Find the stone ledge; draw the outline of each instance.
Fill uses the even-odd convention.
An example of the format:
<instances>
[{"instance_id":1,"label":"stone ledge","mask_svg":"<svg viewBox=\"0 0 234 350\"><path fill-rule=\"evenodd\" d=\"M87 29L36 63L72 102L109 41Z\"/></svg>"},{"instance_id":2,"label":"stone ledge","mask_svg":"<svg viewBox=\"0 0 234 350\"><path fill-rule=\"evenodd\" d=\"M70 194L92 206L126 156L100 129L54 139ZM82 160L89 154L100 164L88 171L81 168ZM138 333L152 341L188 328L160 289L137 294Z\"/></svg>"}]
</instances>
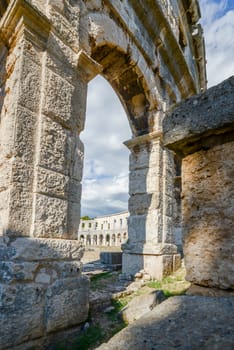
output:
<instances>
[{"instance_id":1,"label":"stone ledge","mask_svg":"<svg viewBox=\"0 0 234 350\"><path fill-rule=\"evenodd\" d=\"M172 112L168 113L163 122L164 141L164 145L173 150L178 154L182 156L195 152L201 149L208 149L214 145L221 142L222 143L232 141L234 137L234 76L233 76L218 85L209 89L204 93L192 97L182 102L175 107ZM220 137L223 140L219 141Z\"/></svg>"},{"instance_id":2,"label":"stone ledge","mask_svg":"<svg viewBox=\"0 0 234 350\"><path fill-rule=\"evenodd\" d=\"M20 237L8 242L2 237L0 239L0 261L12 260L35 261L50 260L48 261L69 260L80 260L82 257L84 252L84 248L80 242L76 240L58 239L42 238Z\"/></svg>"},{"instance_id":3,"label":"stone ledge","mask_svg":"<svg viewBox=\"0 0 234 350\"><path fill-rule=\"evenodd\" d=\"M123 253L133 254L142 255L154 255L152 256L170 255L178 254L178 250L176 245L172 244L153 244L147 243L149 244L124 244L122 245L123 251Z\"/></svg>"}]
</instances>

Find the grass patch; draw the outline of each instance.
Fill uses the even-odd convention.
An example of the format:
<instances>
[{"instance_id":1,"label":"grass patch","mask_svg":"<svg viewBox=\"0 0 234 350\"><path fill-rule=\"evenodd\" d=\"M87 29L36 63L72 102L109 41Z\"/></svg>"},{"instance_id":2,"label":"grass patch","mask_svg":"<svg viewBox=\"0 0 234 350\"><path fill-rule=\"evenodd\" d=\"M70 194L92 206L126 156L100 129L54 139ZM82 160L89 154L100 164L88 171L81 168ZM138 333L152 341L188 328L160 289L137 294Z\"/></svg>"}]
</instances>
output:
<instances>
[{"instance_id":1,"label":"grass patch","mask_svg":"<svg viewBox=\"0 0 234 350\"><path fill-rule=\"evenodd\" d=\"M99 325L100 324L96 324L87 329L83 334L76 338L74 345L75 346L74 349L81 350L86 350L93 346L102 342L104 338L104 334L101 329Z\"/></svg>"},{"instance_id":2,"label":"grass patch","mask_svg":"<svg viewBox=\"0 0 234 350\"><path fill-rule=\"evenodd\" d=\"M105 272L97 274L96 274L90 277L90 288L94 290L98 289L102 290L105 286L107 279L110 280L113 278L114 278L113 273L114 272Z\"/></svg>"},{"instance_id":3,"label":"grass patch","mask_svg":"<svg viewBox=\"0 0 234 350\"><path fill-rule=\"evenodd\" d=\"M113 272L101 272L103 273L96 274L90 277L91 282L95 282L103 279L111 277L112 273Z\"/></svg>"},{"instance_id":4,"label":"grass patch","mask_svg":"<svg viewBox=\"0 0 234 350\"><path fill-rule=\"evenodd\" d=\"M190 287L190 283L185 280L185 271L184 269L180 269L173 274L164 278L160 281L156 280L148 282L147 285L148 287L162 290L165 296L168 297L185 294L186 290Z\"/></svg>"},{"instance_id":5,"label":"grass patch","mask_svg":"<svg viewBox=\"0 0 234 350\"><path fill-rule=\"evenodd\" d=\"M92 349L103 342L105 336L98 323L95 325L91 326L81 334L75 338L73 342L70 344L64 344L66 343L61 344L56 347L56 350L85 350Z\"/></svg>"},{"instance_id":6,"label":"grass patch","mask_svg":"<svg viewBox=\"0 0 234 350\"><path fill-rule=\"evenodd\" d=\"M157 280L153 280L153 281L148 282L146 285L151 288L160 289L162 288L162 282Z\"/></svg>"}]
</instances>

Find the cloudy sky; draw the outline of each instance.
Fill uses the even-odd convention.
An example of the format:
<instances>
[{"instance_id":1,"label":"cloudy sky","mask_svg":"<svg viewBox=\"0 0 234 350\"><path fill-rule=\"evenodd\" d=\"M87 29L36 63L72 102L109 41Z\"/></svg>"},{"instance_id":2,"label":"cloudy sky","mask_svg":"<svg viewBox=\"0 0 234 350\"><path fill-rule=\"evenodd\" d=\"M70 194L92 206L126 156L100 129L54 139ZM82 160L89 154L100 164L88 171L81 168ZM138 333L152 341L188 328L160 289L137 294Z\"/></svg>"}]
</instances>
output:
<instances>
[{"instance_id":1,"label":"cloudy sky","mask_svg":"<svg viewBox=\"0 0 234 350\"><path fill-rule=\"evenodd\" d=\"M115 93L110 86L102 77L99 76L89 83L85 131L81 133L81 138L85 146L85 154L82 196L82 204L81 215L88 215L92 217L127 210L128 190L128 172L129 152L123 144L124 141L131 138L131 133L126 115ZM201 22L203 26L205 36L207 64L208 86L212 86L220 82L226 78L234 74L234 0L200 0L200 4L202 16Z\"/></svg>"}]
</instances>

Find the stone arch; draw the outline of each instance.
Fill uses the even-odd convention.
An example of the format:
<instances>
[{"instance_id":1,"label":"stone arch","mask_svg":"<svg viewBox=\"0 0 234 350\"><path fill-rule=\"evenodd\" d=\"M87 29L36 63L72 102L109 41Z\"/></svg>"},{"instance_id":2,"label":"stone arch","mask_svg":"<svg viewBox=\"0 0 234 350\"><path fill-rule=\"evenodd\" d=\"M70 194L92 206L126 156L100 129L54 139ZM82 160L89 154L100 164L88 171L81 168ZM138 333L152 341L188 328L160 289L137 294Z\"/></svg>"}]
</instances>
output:
<instances>
[{"instance_id":1,"label":"stone arch","mask_svg":"<svg viewBox=\"0 0 234 350\"><path fill-rule=\"evenodd\" d=\"M95 233L93 236L93 245L96 246L97 244L97 236Z\"/></svg>"},{"instance_id":2,"label":"stone arch","mask_svg":"<svg viewBox=\"0 0 234 350\"><path fill-rule=\"evenodd\" d=\"M111 245L114 246L116 245L116 235L114 234L112 234L111 239Z\"/></svg>"},{"instance_id":3,"label":"stone arch","mask_svg":"<svg viewBox=\"0 0 234 350\"><path fill-rule=\"evenodd\" d=\"M104 238L103 234L100 234L99 237L99 246L103 246L104 244Z\"/></svg>"},{"instance_id":4,"label":"stone arch","mask_svg":"<svg viewBox=\"0 0 234 350\"><path fill-rule=\"evenodd\" d=\"M109 246L111 245L110 234L106 234L105 239L105 243L108 247Z\"/></svg>"},{"instance_id":5,"label":"stone arch","mask_svg":"<svg viewBox=\"0 0 234 350\"><path fill-rule=\"evenodd\" d=\"M132 132L135 136L146 134L153 130L154 119L151 115L154 110L161 109L161 101L159 93L157 91L157 84L154 72L149 67L144 57L132 41L116 23L112 18L106 15L106 21L103 23L103 14L89 13L91 24L89 33L90 49L90 55L95 62L99 65L99 72L110 84L118 96L126 112ZM113 30L108 30L111 26Z\"/></svg>"},{"instance_id":6,"label":"stone arch","mask_svg":"<svg viewBox=\"0 0 234 350\"><path fill-rule=\"evenodd\" d=\"M86 236L86 245L89 246L90 246L92 242L91 236L92 235L88 234Z\"/></svg>"},{"instance_id":7,"label":"stone arch","mask_svg":"<svg viewBox=\"0 0 234 350\"><path fill-rule=\"evenodd\" d=\"M121 245L122 241L121 233L118 233L117 236L117 244L118 246Z\"/></svg>"},{"instance_id":8,"label":"stone arch","mask_svg":"<svg viewBox=\"0 0 234 350\"><path fill-rule=\"evenodd\" d=\"M205 60L201 30L198 24L199 10L197 1L166 0L172 9L172 14L168 14L163 0L151 1L92 1L0 0L1 27L0 32L0 62L1 66L0 85L2 92L0 135L0 175L1 181L0 236L7 236L1 241L6 252L16 249L16 254L23 264L28 262L28 251L35 253L33 257L39 272L41 263L41 254L47 262L47 270L51 277L49 284L36 281L17 283L17 275L13 282L17 285L15 301L30 290L31 298L22 299L23 313L8 312L3 315L9 322L1 325L7 344L0 344L7 348L22 347L29 334L31 341L57 331L56 325L61 324L61 329L76 325L72 316L75 312L78 316L75 322L84 322L88 315L88 297L88 281L72 268L72 274L64 275L62 259L71 266L78 255L77 231L79 224L81 182L84 150L79 135L84 127L87 85L94 76L101 73L109 82L118 95L125 109L132 130L133 138L124 144L131 150L130 163L129 238L123 253L123 273L134 275L142 269L158 280L177 260L177 249L173 242L173 197L174 166L172 154L165 149L161 123L166 110L181 99L185 99L205 87ZM51 299L60 305L64 292L72 296L65 306L66 321L62 324L59 314L51 313L52 308L45 298L48 289L54 293ZM36 323L26 321L31 318L31 307L35 302L37 288L41 289L41 301L38 305ZM20 328L23 322L26 326L23 333L14 337L9 330L8 323ZM14 264L14 258L7 253L6 266ZM104 236L99 235L99 244L104 244ZM91 244L91 236L85 234L86 241ZM180 31L184 32L186 38L178 37ZM67 285L62 278L73 279ZM58 275L53 273L55 264L58 268ZM5 281L6 289L13 281ZM18 307L13 300L12 311ZM39 337L37 329L44 329ZM181 47L186 45L185 56Z\"/></svg>"}]
</instances>

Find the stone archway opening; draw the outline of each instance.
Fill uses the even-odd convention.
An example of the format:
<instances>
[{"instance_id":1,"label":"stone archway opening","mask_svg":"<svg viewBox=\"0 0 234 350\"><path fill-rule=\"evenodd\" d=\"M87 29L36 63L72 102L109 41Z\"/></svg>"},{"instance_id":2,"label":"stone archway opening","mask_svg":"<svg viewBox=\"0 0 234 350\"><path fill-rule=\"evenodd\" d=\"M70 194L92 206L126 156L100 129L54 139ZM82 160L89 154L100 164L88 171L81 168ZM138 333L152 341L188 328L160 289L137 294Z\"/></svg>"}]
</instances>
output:
<instances>
[{"instance_id":1,"label":"stone archway opening","mask_svg":"<svg viewBox=\"0 0 234 350\"><path fill-rule=\"evenodd\" d=\"M110 214L127 210L128 204L128 184L129 152L123 144L125 140L130 138L131 134L125 112L118 97L108 82L99 75L88 84L87 105L86 118L84 131L81 134L81 139L84 144L84 164L82 185L81 216L87 215L93 218L102 215ZM102 224L92 228L93 233L109 228Z\"/></svg>"}]
</instances>

